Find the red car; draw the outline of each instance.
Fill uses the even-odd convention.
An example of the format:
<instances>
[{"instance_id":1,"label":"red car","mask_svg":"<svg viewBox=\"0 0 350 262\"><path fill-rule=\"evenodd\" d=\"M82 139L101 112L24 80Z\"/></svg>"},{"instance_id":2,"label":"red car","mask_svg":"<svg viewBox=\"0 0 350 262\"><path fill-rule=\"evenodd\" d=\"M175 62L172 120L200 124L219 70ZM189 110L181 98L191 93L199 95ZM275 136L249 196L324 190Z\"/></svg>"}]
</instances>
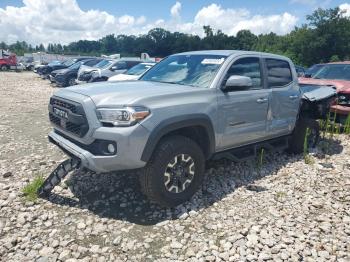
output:
<instances>
[{"instance_id":1,"label":"red car","mask_svg":"<svg viewBox=\"0 0 350 262\"><path fill-rule=\"evenodd\" d=\"M299 78L299 84L312 84L319 85L334 86L337 88L338 98L338 103L333 105L331 108L332 112L337 114L337 118L340 122L344 124L347 118L350 113L350 61L343 62L339 62L326 64L320 71L310 78L303 77Z\"/></svg>"},{"instance_id":2,"label":"red car","mask_svg":"<svg viewBox=\"0 0 350 262\"><path fill-rule=\"evenodd\" d=\"M8 70L16 66L17 64L17 59L15 54L9 52L4 50L0 50L0 69L3 71Z\"/></svg>"}]
</instances>

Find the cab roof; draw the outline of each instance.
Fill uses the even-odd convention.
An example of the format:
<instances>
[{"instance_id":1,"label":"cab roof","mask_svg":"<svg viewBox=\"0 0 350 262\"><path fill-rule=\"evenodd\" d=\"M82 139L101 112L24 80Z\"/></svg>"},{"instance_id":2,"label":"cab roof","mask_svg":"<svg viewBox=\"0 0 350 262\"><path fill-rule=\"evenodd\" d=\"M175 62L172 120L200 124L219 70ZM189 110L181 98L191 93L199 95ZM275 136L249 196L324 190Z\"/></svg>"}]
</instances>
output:
<instances>
[{"instance_id":1,"label":"cab roof","mask_svg":"<svg viewBox=\"0 0 350 262\"><path fill-rule=\"evenodd\" d=\"M245 55L249 55L264 56L268 56L276 58L285 59L289 59L284 56L277 55L275 54L260 52L251 51L233 50L204 50L200 51L193 51L180 53L178 54L185 55L216 55L225 56L238 55L236 56Z\"/></svg>"},{"instance_id":2,"label":"cab roof","mask_svg":"<svg viewBox=\"0 0 350 262\"><path fill-rule=\"evenodd\" d=\"M343 61L339 62L331 62L327 64L339 64L344 65L342 64L349 65L350 65L350 61Z\"/></svg>"}]
</instances>

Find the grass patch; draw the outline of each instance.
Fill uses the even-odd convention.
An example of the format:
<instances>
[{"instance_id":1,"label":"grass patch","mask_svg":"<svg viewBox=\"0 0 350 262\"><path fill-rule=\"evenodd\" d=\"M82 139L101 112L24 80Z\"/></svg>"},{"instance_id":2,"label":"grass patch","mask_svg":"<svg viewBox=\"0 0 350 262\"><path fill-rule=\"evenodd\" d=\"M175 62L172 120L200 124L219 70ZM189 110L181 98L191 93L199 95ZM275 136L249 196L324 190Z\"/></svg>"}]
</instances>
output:
<instances>
[{"instance_id":1,"label":"grass patch","mask_svg":"<svg viewBox=\"0 0 350 262\"><path fill-rule=\"evenodd\" d=\"M311 165L315 164L315 160L311 157L313 156L308 155L304 155L304 160L305 164L310 165Z\"/></svg>"},{"instance_id":2,"label":"grass patch","mask_svg":"<svg viewBox=\"0 0 350 262\"><path fill-rule=\"evenodd\" d=\"M258 170L260 170L264 164L264 159L265 153L264 148L262 148L259 153L258 156L257 162L256 165Z\"/></svg>"},{"instance_id":3,"label":"grass patch","mask_svg":"<svg viewBox=\"0 0 350 262\"><path fill-rule=\"evenodd\" d=\"M32 181L22 189L22 192L27 200L29 201L33 201L37 200L38 196L37 191L42 184L43 186L44 180L45 180L43 176L39 175L35 177L33 181Z\"/></svg>"},{"instance_id":4,"label":"grass patch","mask_svg":"<svg viewBox=\"0 0 350 262\"><path fill-rule=\"evenodd\" d=\"M282 191L278 191L278 193L277 191L274 197L275 200L279 202L284 202L284 198L285 199L287 195L286 192Z\"/></svg>"},{"instance_id":5,"label":"grass patch","mask_svg":"<svg viewBox=\"0 0 350 262\"><path fill-rule=\"evenodd\" d=\"M311 155L310 157L309 152L308 137L309 137L311 132L309 128L307 128L306 131L305 138L304 136L303 152L304 162L307 164L313 164L311 160L312 160Z\"/></svg>"},{"instance_id":6,"label":"grass patch","mask_svg":"<svg viewBox=\"0 0 350 262\"><path fill-rule=\"evenodd\" d=\"M348 115L348 116L345 123L344 129L344 133L348 135L350 135L350 115Z\"/></svg>"}]
</instances>

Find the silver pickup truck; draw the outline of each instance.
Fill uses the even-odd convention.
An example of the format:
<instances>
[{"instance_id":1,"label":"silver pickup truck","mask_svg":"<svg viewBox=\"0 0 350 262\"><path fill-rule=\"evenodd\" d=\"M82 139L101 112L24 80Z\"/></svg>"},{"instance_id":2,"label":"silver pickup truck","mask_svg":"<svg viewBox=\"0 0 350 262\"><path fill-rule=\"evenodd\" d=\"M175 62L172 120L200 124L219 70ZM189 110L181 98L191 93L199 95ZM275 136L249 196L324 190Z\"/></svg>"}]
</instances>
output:
<instances>
[{"instance_id":1,"label":"silver pickup truck","mask_svg":"<svg viewBox=\"0 0 350 262\"><path fill-rule=\"evenodd\" d=\"M189 199L201 185L207 160L225 157L234 160L242 160L264 148L268 149L275 148L286 149L294 153L302 153L306 131L310 130L307 140L309 147L315 146L319 136L319 127L316 119L325 115L328 109L329 101L336 93L332 88L306 87L308 94L303 93L298 84L297 76L293 63L287 57L264 53L227 50L223 51L202 51L182 53L169 56L145 73L139 81L109 82L81 85L60 90L51 97L49 105L49 116L54 129L49 135L49 140L59 147L72 158L64 168L65 172L73 168L83 168L99 173L132 169L139 170L142 190L150 199L164 206L175 206ZM53 173L42 188L42 192L48 192L64 175L64 171Z\"/></svg>"}]
</instances>

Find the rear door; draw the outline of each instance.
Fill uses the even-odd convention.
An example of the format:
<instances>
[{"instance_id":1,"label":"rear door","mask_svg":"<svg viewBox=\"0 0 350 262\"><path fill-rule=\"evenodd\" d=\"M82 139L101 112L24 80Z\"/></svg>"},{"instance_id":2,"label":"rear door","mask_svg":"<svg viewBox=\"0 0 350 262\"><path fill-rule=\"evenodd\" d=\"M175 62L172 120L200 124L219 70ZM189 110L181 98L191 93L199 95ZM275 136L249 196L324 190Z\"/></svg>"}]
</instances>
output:
<instances>
[{"instance_id":1,"label":"rear door","mask_svg":"<svg viewBox=\"0 0 350 262\"><path fill-rule=\"evenodd\" d=\"M268 88L271 90L271 94L268 118L268 134L272 136L279 136L291 133L294 127L299 110L300 102L300 91L295 71L289 61L281 59L269 58L265 58L264 61L267 80L266 80Z\"/></svg>"},{"instance_id":2,"label":"rear door","mask_svg":"<svg viewBox=\"0 0 350 262\"><path fill-rule=\"evenodd\" d=\"M226 81L230 76L235 75L246 76L251 78L253 83L253 87L248 89L241 90L223 91L218 88L218 104L220 115L221 129L223 133L220 145L220 149L222 150L245 144L253 143L262 139L266 136L267 120L267 116L269 101L269 96L270 90L265 88L263 74L261 57L252 56L237 58L229 68L226 74L222 85L224 85Z\"/></svg>"}]
</instances>

